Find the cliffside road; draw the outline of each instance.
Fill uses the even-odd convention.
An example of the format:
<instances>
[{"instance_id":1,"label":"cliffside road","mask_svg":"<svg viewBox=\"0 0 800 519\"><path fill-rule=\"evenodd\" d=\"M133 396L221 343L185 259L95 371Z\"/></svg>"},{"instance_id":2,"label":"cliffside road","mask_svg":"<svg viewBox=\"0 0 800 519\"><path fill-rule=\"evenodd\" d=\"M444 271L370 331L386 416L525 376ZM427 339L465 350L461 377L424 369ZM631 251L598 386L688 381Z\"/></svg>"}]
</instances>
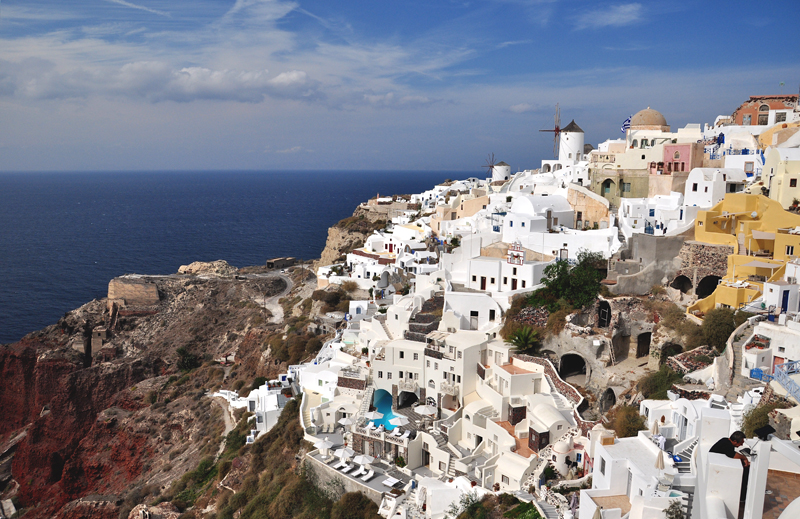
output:
<instances>
[{"instance_id":1,"label":"cliffside road","mask_svg":"<svg viewBox=\"0 0 800 519\"><path fill-rule=\"evenodd\" d=\"M218 459L221 454L225 451L227 438L228 433L234 429L235 424L232 417L231 418L230 408L227 401L224 398L216 397L212 400L218 404L222 410L222 414L225 426L223 434L223 439L220 445L216 458Z\"/></svg>"},{"instance_id":2,"label":"cliffside road","mask_svg":"<svg viewBox=\"0 0 800 519\"><path fill-rule=\"evenodd\" d=\"M271 273L267 274L254 274L243 276L252 279L277 278L283 279L287 286L282 292L272 297L261 299L256 299L256 302L271 312L272 316L268 322L272 324L279 324L283 322L284 314L283 307L279 304L279 300L287 295L293 289L294 285L291 279L285 275L277 273Z\"/></svg>"}]
</instances>

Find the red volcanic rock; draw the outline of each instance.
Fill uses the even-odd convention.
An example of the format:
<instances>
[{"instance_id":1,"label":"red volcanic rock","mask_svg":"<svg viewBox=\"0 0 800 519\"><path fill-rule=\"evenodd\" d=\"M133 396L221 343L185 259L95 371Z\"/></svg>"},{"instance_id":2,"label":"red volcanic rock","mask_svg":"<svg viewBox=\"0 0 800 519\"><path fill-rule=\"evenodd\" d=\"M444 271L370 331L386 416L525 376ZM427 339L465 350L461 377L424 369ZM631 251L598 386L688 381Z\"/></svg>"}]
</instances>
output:
<instances>
[{"instance_id":1,"label":"red volcanic rock","mask_svg":"<svg viewBox=\"0 0 800 519\"><path fill-rule=\"evenodd\" d=\"M87 498L70 502L62 508L54 515L54 519L117 519L119 512L119 507L115 501L107 500L99 497L94 499Z\"/></svg>"},{"instance_id":2,"label":"red volcanic rock","mask_svg":"<svg viewBox=\"0 0 800 519\"><path fill-rule=\"evenodd\" d=\"M57 360L56 351L40 355L33 372L35 383L24 380L16 380L12 383L27 393L20 396L20 401L37 406L49 399L50 412L36 418L29 427L27 436L19 445L12 464L12 474L20 485L18 497L24 506L42 504L28 513L32 518L49 516L70 501L96 489L105 477L110 478L120 467L110 472L106 464L96 459L92 447L101 451L111 444L105 424L93 431L99 413L118 402L123 407L133 405L126 396L126 390L140 380L151 377L161 369L162 363L158 360L141 359L121 364L102 364L83 369L74 369L70 372L62 360ZM140 444L139 439L123 437L117 440L121 448L130 448ZM138 475L138 467L128 466L128 474ZM119 478L120 484L124 485L129 479ZM133 449L130 454L135 456L137 451ZM36 416L28 410L27 416ZM85 481L77 483L79 477Z\"/></svg>"}]
</instances>

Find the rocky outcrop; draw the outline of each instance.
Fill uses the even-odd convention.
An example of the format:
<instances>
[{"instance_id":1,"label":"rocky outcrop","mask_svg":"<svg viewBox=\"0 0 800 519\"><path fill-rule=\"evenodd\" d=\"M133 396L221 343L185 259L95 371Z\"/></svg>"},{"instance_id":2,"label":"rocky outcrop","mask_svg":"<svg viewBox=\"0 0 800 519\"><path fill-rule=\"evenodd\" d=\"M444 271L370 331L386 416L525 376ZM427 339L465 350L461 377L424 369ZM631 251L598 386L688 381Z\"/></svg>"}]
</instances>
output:
<instances>
[{"instance_id":1,"label":"rocky outcrop","mask_svg":"<svg viewBox=\"0 0 800 519\"><path fill-rule=\"evenodd\" d=\"M236 268L230 265L224 260L217 260L210 262L194 262L189 265L185 265L179 266L178 274L203 275L233 276L237 272Z\"/></svg>"},{"instance_id":2,"label":"rocky outcrop","mask_svg":"<svg viewBox=\"0 0 800 519\"><path fill-rule=\"evenodd\" d=\"M362 247L370 234L344 229L337 227L331 227L328 231L328 235L325 247L320 258L314 265L315 269L321 266L330 265L337 262L343 256L356 248Z\"/></svg>"}]
</instances>

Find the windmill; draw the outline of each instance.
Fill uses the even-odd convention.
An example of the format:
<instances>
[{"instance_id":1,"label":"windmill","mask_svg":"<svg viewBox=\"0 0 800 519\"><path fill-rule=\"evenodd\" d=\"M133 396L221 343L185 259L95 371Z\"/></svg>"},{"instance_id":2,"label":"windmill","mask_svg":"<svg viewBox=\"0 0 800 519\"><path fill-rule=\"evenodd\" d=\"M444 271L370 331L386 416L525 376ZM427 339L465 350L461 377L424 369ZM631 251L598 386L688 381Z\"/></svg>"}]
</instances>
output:
<instances>
[{"instance_id":1,"label":"windmill","mask_svg":"<svg viewBox=\"0 0 800 519\"><path fill-rule=\"evenodd\" d=\"M554 132L554 158L558 159L559 143L559 139L561 131L560 124L560 111L559 104L556 104L555 114L554 119L554 129L540 130L538 131L543 132Z\"/></svg>"},{"instance_id":2,"label":"windmill","mask_svg":"<svg viewBox=\"0 0 800 519\"><path fill-rule=\"evenodd\" d=\"M487 173L491 176L494 168L496 164L495 162L495 158L493 153L491 153L488 157L486 161L486 164L481 167L489 168L488 169Z\"/></svg>"}]
</instances>

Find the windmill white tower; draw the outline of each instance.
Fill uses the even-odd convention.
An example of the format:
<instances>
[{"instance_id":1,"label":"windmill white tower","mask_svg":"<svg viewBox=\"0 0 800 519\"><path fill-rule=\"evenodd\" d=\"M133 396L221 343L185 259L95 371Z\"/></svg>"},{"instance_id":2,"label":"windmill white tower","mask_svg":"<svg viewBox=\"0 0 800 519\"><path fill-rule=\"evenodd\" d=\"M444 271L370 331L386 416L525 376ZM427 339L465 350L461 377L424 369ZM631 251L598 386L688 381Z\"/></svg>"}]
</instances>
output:
<instances>
[{"instance_id":1,"label":"windmill white tower","mask_svg":"<svg viewBox=\"0 0 800 519\"><path fill-rule=\"evenodd\" d=\"M563 164L574 164L583 160L584 140L584 131L572 120L567 126L561 129L559 137L558 160Z\"/></svg>"}]
</instances>

